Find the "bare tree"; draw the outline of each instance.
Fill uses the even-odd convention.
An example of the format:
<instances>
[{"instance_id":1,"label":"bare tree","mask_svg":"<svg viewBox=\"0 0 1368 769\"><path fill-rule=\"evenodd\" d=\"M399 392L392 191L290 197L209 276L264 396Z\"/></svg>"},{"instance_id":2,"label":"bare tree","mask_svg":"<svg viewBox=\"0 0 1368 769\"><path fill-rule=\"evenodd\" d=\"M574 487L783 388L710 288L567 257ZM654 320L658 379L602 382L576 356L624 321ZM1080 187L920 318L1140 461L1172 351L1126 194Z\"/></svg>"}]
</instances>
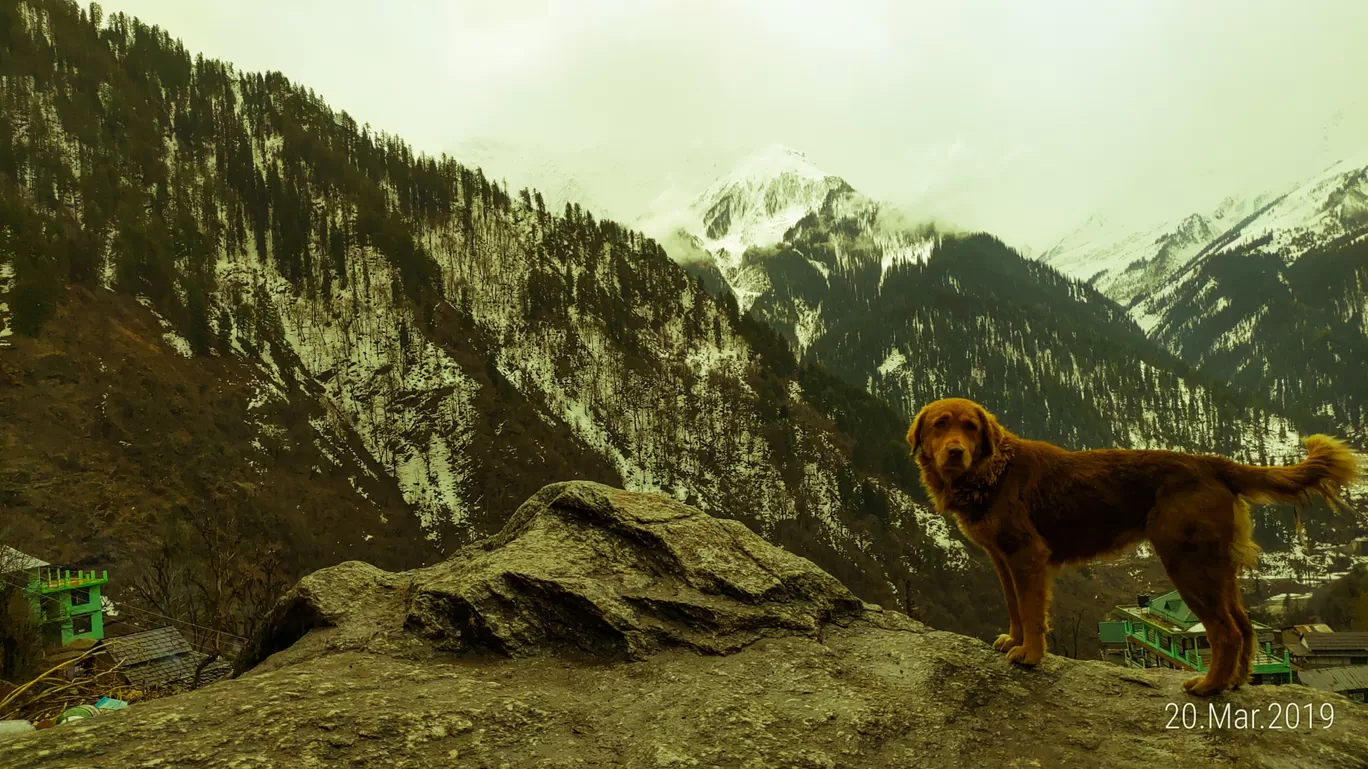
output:
<instances>
[{"instance_id":1,"label":"bare tree","mask_svg":"<svg viewBox=\"0 0 1368 769\"><path fill-rule=\"evenodd\" d=\"M149 611L174 622L194 647L214 657L231 657L242 640L250 637L286 586L285 569L278 548L248 536L236 512L226 511L216 515L202 515L171 523L156 550L147 557L143 569L128 582L135 610Z\"/></svg>"},{"instance_id":2,"label":"bare tree","mask_svg":"<svg viewBox=\"0 0 1368 769\"><path fill-rule=\"evenodd\" d=\"M43 643L41 621L35 614L31 601L27 559L19 552L4 545L6 538L0 531L0 682L14 682L25 679L33 670L41 656Z\"/></svg>"},{"instance_id":3,"label":"bare tree","mask_svg":"<svg viewBox=\"0 0 1368 769\"><path fill-rule=\"evenodd\" d=\"M1058 655L1071 658L1079 658L1080 644L1085 613L1080 607L1065 618L1062 629L1051 625L1049 632L1049 645Z\"/></svg>"}]
</instances>

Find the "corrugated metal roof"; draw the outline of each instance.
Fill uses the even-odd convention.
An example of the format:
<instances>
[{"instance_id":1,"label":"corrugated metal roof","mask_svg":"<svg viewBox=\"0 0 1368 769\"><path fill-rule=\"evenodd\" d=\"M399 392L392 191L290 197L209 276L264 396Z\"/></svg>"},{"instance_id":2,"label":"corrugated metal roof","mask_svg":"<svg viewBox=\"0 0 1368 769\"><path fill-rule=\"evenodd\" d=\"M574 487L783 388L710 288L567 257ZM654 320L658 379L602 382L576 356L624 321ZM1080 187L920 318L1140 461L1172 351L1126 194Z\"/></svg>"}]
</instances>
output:
<instances>
[{"instance_id":1,"label":"corrugated metal roof","mask_svg":"<svg viewBox=\"0 0 1368 769\"><path fill-rule=\"evenodd\" d=\"M1314 653L1368 650L1368 632L1333 632L1329 633L1306 633L1302 638L1303 643Z\"/></svg>"},{"instance_id":2,"label":"corrugated metal roof","mask_svg":"<svg viewBox=\"0 0 1368 769\"><path fill-rule=\"evenodd\" d=\"M1302 685L1326 691L1340 692L1361 689L1368 689L1368 665L1338 667L1304 670L1298 672L1298 679Z\"/></svg>"},{"instance_id":3,"label":"corrugated metal roof","mask_svg":"<svg viewBox=\"0 0 1368 769\"><path fill-rule=\"evenodd\" d=\"M111 656L121 665L125 667L142 664L154 660L190 653L192 648L176 628L169 626L138 633L107 639L105 644Z\"/></svg>"},{"instance_id":4,"label":"corrugated metal roof","mask_svg":"<svg viewBox=\"0 0 1368 769\"><path fill-rule=\"evenodd\" d=\"M0 545L0 568L6 573L44 567L51 565L42 560L24 553L6 545Z\"/></svg>"}]
</instances>

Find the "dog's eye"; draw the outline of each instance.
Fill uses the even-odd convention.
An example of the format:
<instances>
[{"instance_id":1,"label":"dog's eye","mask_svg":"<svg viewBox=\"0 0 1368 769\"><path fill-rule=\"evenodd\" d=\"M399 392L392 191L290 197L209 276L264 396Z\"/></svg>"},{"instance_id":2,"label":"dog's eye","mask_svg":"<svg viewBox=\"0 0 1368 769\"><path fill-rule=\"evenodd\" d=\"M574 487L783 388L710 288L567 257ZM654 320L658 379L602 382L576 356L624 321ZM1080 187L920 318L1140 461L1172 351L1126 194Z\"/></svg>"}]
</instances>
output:
<instances>
[{"instance_id":1,"label":"dog's eye","mask_svg":"<svg viewBox=\"0 0 1368 769\"><path fill-rule=\"evenodd\" d=\"M979 425L975 422L965 422L965 429L972 432L979 429Z\"/></svg>"},{"instance_id":2,"label":"dog's eye","mask_svg":"<svg viewBox=\"0 0 1368 769\"><path fill-rule=\"evenodd\" d=\"M934 422L933 426L937 428L943 428L947 426L949 421L948 417L942 417Z\"/></svg>"}]
</instances>

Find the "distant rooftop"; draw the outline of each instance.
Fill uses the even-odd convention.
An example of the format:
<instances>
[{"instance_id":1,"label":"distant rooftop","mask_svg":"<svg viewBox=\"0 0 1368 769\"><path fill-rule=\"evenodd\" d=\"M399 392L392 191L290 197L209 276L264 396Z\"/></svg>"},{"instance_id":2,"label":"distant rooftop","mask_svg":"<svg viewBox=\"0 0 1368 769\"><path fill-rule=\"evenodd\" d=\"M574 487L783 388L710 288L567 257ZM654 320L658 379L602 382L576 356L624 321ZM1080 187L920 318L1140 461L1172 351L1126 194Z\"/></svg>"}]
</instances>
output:
<instances>
[{"instance_id":1,"label":"distant rooftop","mask_svg":"<svg viewBox=\"0 0 1368 769\"><path fill-rule=\"evenodd\" d=\"M1333 628L1323 623L1310 623L1291 626L1283 629L1292 630L1299 634L1316 633L1329 633L1334 632Z\"/></svg>"},{"instance_id":2,"label":"distant rooftop","mask_svg":"<svg viewBox=\"0 0 1368 769\"><path fill-rule=\"evenodd\" d=\"M0 573L6 573L44 567L51 565L42 560L24 553L6 545L0 545L0 569Z\"/></svg>"},{"instance_id":3,"label":"distant rooftop","mask_svg":"<svg viewBox=\"0 0 1368 769\"><path fill-rule=\"evenodd\" d=\"M1330 633L1308 633L1302 637L1302 642L1312 653L1331 653L1345 651L1359 651L1368 650L1368 632L1334 632Z\"/></svg>"},{"instance_id":4,"label":"distant rooftop","mask_svg":"<svg viewBox=\"0 0 1368 769\"><path fill-rule=\"evenodd\" d=\"M1301 684L1310 687L1326 691L1340 692L1358 689L1368 689L1368 665L1325 668L1299 671L1297 675Z\"/></svg>"},{"instance_id":5,"label":"distant rooftop","mask_svg":"<svg viewBox=\"0 0 1368 769\"><path fill-rule=\"evenodd\" d=\"M181 654L187 654L193 650L176 628L168 626L106 640L106 646L111 656L122 665L135 665L145 663L155 659Z\"/></svg>"},{"instance_id":6,"label":"distant rooftop","mask_svg":"<svg viewBox=\"0 0 1368 769\"><path fill-rule=\"evenodd\" d=\"M1161 613L1176 624L1190 626L1199 621L1197 616L1193 613L1175 590L1151 599L1149 607L1152 611Z\"/></svg>"},{"instance_id":7,"label":"distant rooftop","mask_svg":"<svg viewBox=\"0 0 1368 769\"><path fill-rule=\"evenodd\" d=\"M1117 606L1119 610L1135 618L1153 625L1173 634L1201 635L1207 633L1204 626L1175 590L1150 599L1148 606L1129 605ZM1251 621L1253 628L1260 632L1272 629L1256 621Z\"/></svg>"},{"instance_id":8,"label":"distant rooftop","mask_svg":"<svg viewBox=\"0 0 1368 769\"><path fill-rule=\"evenodd\" d=\"M195 651L176 628L169 626L107 639L104 644L109 654L120 666L120 672L136 686L163 686L193 677L196 669L206 658L205 654ZM231 670L231 665L222 659L208 665L203 672L202 684L224 677Z\"/></svg>"}]
</instances>

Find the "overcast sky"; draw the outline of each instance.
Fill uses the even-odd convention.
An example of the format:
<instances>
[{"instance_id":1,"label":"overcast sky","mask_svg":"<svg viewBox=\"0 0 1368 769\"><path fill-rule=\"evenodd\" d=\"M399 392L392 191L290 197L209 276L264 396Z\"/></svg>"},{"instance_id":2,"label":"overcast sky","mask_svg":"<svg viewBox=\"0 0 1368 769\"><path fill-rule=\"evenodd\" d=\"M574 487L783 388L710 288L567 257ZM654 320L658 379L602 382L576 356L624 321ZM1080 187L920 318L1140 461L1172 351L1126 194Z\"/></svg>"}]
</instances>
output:
<instances>
[{"instance_id":1,"label":"overcast sky","mask_svg":"<svg viewBox=\"0 0 1368 769\"><path fill-rule=\"evenodd\" d=\"M475 136L536 144L581 160L621 150L639 172L668 173L690 147L727 151L779 142L801 149L820 167L844 177L864 193L968 226L998 232L1011 242L1039 246L1097 211L1141 220L1187 212L1231 192L1261 188L1313 173L1334 159L1368 149L1368 3L1361 0L1136 0L911 1L643 0L109 0L106 12L121 10L167 29L190 48L250 70L275 69L319 92L330 103L435 155Z\"/></svg>"}]
</instances>

